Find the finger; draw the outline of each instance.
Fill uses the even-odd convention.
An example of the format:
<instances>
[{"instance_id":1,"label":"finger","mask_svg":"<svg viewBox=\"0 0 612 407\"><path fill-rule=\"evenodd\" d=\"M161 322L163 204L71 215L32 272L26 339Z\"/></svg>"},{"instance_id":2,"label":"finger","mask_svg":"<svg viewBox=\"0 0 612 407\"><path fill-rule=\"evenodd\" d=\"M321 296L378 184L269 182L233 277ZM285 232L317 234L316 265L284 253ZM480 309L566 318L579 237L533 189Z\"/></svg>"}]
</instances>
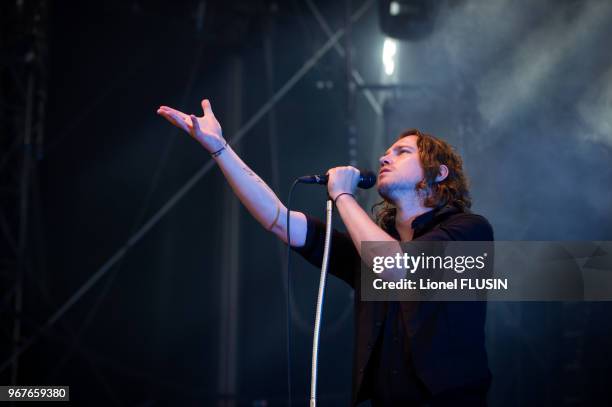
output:
<instances>
[{"instance_id":1,"label":"finger","mask_svg":"<svg viewBox=\"0 0 612 407\"><path fill-rule=\"evenodd\" d=\"M171 112L160 107L157 111L157 115L158 114L171 121L174 120L171 115Z\"/></svg>"},{"instance_id":2,"label":"finger","mask_svg":"<svg viewBox=\"0 0 612 407\"><path fill-rule=\"evenodd\" d=\"M166 108L160 107L157 112L159 114L163 116L167 119L173 121L174 121L174 117L178 115L172 111Z\"/></svg>"},{"instance_id":3,"label":"finger","mask_svg":"<svg viewBox=\"0 0 612 407\"><path fill-rule=\"evenodd\" d=\"M185 117L179 115L173 112L172 116L176 123L178 127L179 127L190 134L191 130L189 119L185 114Z\"/></svg>"},{"instance_id":4,"label":"finger","mask_svg":"<svg viewBox=\"0 0 612 407\"><path fill-rule=\"evenodd\" d=\"M175 118L173 114L165 110L160 109L159 111L158 109L158 114L162 115L166 119L174 124L176 124L176 122Z\"/></svg>"},{"instance_id":5,"label":"finger","mask_svg":"<svg viewBox=\"0 0 612 407\"><path fill-rule=\"evenodd\" d=\"M189 127L182 118L177 115L178 114L167 112L161 112L160 114L173 124L183 130L187 132L191 131L190 130Z\"/></svg>"},{"instance_id":6,"label":"finger","mask_svg":"<svg viewBox=\"0 0 612 407\"><path fill-rule=\"evenodd\" d=\"M173 110L175 110L167 106L166 106L163 105L158 108L158 111L164 111L168 112Z\"/></svg>"},{"instance_id":7,"label":"finger","mask_svg":"<svg viewBox=\"0 0 612 407\"><path fill-rule=\"evenodd\" d=\"M203 109L204 113L204 115L209 115L214 117L214 114L212 110L211 105L208 99L204 99L201 101L201 105Z\"/></svg>"},{"instance_id":8,"label":"finger","mask_svg":"<svg viewBox=\"0 0 612 407\"><path fill-rule=\"evenodd\" d=\"M160 110L162 110L166 112L172 113L182 118L188 118L188 115L178 110L171 108L167 106L160 106Z\"/></svg>"},{"instance_id":9,"label":"finger","mask_svg":"<svg viewBox=\"0 0 612 407\"><path fill-rule=\"evenodd\" d=\"M170 122L175 125L177 124L173 117L168 112L161 109L160 109L156 112Z\"/></svg>"}]
</instances>

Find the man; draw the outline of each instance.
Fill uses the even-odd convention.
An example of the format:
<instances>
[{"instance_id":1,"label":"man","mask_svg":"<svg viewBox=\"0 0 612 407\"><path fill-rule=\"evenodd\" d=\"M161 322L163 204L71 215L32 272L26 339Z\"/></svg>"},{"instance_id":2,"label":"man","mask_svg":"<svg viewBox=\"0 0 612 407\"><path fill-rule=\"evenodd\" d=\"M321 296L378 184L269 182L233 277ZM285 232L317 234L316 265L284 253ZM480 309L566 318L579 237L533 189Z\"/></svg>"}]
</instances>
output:
<instances>
[{"instance_id":1,"label":"man","mask_svg":"<svg viewBox=\"0 0 612 407\"><path fill-rule=\"evenodd\" d=\"M493 240L493 232L485 217L469 213L470 200L461 159L447 143L413 129L401 135L380 160L378 191L384 199L375 223L353 198L359 179L359 171L352 167L339 167L328 170L328 190L348 231L348 235L334 231L329 272L344 280L355 289L355 353L353 383L353 404L370 399L374 406L412 405L449 406L484 406L491 378L484 343L485 302L360 302L359 272L362 241L391 242L421 240ZM202 100L203 117L188 115L166 106L159 107L158 113L196 139L215 159L236 195L262 226L286 242L286 208L267 185L240 159L223 138L221 127L215 118L208 100ZM320 266L323 252L324 224L300 212L291 211L291 243L294 249L315 265Z\"/></svg>"}]
</instances>

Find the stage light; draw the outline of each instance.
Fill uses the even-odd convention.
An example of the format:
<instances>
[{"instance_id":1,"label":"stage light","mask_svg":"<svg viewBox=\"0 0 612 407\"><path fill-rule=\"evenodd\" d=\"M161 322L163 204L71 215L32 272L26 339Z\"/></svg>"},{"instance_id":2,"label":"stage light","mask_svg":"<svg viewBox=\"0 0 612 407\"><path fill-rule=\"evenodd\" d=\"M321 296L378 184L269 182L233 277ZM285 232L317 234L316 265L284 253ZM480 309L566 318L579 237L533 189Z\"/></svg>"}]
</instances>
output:
<instances>
[{"instance_id":1,"label":"stage light","mask_svg":"<svg viewBox=\"0 0 612 407\"><path fill-rule=\"evenodd\" d=\"M400 14L401 8L401 4L396 1L391 1L391 2L389 5L389 14L392 16L396 16Z\"/></svg>"},{"instance_id":2,"label":"stage light","mask_svg":"<svg viewBox=\"0 0 612 407\"><path fill-rule=\"evenodd\" d=\"M379 22L382 32L391 38L407 40L418 40L427 36L433 31L434 23L435 18L440 1L432 0L379 0Z\"/></svg>"},{"instance_id":3,"label":"stage light","mask_svg":"<svg viewBox=\"0 0 612 407\"><path fill-rule=\"evenodd\" d=\"M397 52L397 44L395 40L388 38L386 38L383 45L382 60L384 68L386 75L390 76L394 74L395 68L395 56Z\"/></svg>"}]
</instances>

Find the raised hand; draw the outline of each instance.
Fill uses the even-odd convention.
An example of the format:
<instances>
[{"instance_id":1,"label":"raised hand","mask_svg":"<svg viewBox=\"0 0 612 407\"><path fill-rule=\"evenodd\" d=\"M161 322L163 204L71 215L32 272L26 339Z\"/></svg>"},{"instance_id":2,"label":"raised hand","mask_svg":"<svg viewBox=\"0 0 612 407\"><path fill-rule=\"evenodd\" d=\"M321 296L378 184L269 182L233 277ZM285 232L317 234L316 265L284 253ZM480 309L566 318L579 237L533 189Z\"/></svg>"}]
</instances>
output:
<instances>
[{"instance_id":1,"label":"raised hand","mask_svg":"<svg viewBox=\"0 0 612 407\"><path fill-rule=\"evenodd\" d=\"M205 98L201 103L203 110L203 116L197 117L194 115L188 115L175 109L165 106L160 106L156 113L162 116L171 123L189 134L207 149L210 154L217 151L226 145L226 141L223 137L221 127L214 115L209 101Z\"/></svg>"}]
</instances>

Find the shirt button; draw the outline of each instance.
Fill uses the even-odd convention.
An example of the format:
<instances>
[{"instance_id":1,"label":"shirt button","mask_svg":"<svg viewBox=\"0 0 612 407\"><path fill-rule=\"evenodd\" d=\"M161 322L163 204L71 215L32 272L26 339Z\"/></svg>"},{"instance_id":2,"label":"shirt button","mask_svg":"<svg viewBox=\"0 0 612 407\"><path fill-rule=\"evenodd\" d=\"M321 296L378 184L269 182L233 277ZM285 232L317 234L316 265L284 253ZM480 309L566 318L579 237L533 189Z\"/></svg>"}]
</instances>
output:
<instances>
[{"instance_id":1,"label":"shirt button","mask_svg":"<svg viewBox=\"0 0 612 407\"><path fill-rule=\"evenodd\" d=\"M398 371L394 369L392 372L393 374L397 374L398 372Z\"/></svg>"},{"instance_id":2,"label":"shirt button","mask_svg":"<svg viewBox=\"0 0 612 407\"><path fill-rule=\"evenodd\" d=\"M362 367L360 370L359 368L359 373L363 373L364 371L364 370Z\"/></svg>"},{"instance_id":3,"label":"shirt button","mask_svg":"<svg viewBox=\"0 0 612 407\"><path fill-rule=\"evenodd\" d=\"M393 339L396 343L399 339L397 336L394 336Z\"/></svg>"},{"instance_id":4,"label":"shirt button","mask_svg":"<svg viewBox=\"0 0 612 407\"><path fill-rule=\"evenodd\" d=\"M377 321L375 324L377 328L378 327L382 326L382 322L381 321Z\"/></svg>"}]
</instances>

